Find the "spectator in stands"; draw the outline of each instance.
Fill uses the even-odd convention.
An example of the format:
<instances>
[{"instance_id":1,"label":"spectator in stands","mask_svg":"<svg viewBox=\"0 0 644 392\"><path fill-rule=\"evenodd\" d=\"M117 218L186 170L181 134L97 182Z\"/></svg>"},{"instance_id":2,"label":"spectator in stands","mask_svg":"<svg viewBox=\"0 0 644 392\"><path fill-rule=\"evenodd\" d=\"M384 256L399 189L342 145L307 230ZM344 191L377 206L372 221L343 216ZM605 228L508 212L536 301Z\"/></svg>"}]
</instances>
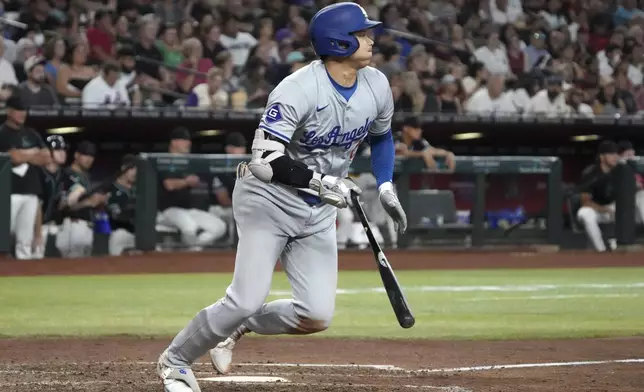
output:
<instances>
[{"instance_id":1,"label":"spectator in stands","mask_svg":"<svg viewBox=\"0 0 644 392\"><path fill-rule=\"evenodd\" d=\"M446 113L463 114L463 109L461 103L457 95L459 91L459 86L455 77L451 74L447 74L442 78L441 83L439 100L440 112Z\"/></svg>"},{"instance_id":2,"label":"spectator in stands","mask_svg":"<svg viewBox=\"0 0 644 392\"><path fill-rule=\"evenodd\" d=\"M625 71L620 73L616 73L615 77L616 87L616 94L619 100L621 100L624 104L625 112L630 115L637 113L638 109L637 103L632 92L631 94L632 87L627 75Z\"/></svg>"},{"instance_id":3,"label":"spectator in stands","mask_svg":"<svg viewBox=\"0 0 644 392\"><path fill-rule=\"evenodd\" d=\"M219 26L215 24L213 24L206 30L206 34L202 37L203 49L203 57L209 59L214 63L217 55L227 49L220 43L221 34L221 30Z\"/></svg>"},{"instance_id":4,"label":"spectator in stands","mask_svg":"<svg viewBox=\"0 0 644 392\"><path fill-rule=\"evenodd\" d=\"M221 44L231 53L232 59L236 72L240 71L245 65L251 49L257 44L257 40L249 33L240 31L238 25L239 21L235 15L229 13L224 20L224 24L223 33L220 38Z\"/></svg>"},{"instance_id":5,"label":"spectator in stands","mask_svg":"<svg viewBox=\"0 0 644 392\"><path fill-rule=\"evenodd\" d=\"M522 21L524 17L521 0L486 0L489 4L489 10L490 16L493 22L498 25L513 24Z\"/></svg>"},{"instance_id":6,"label":"spectator in stands","mask_svg":"<svg viewBox=\"0 0 644 392\"><path fill-rule=\"evenodd\" d=\"M184 58L182 51L181 43L179 42L177 28L173 25L166 25L161 32L161 39L156 42L156 46L162 54L163 60L163 64L171 68L177 67L182 63Z\"/></svg>"},{"instance_id":7,"label":"spectator in stands","mask_svg":"<svg viewBox=\"0 0 644 392\"><path fill-rule=\"evenodd\" d=\"M224 83L223 87L226 91L230 93L237 90L239 87L240 79L235 75L234 70L234 65L231 53L229 51L225 51L218 54L215 60L214 66L222 70Z\"/></svg>"},{"instance_id":8,"label":"spectator in stands","mask_svg":"<svg viewBox=\"0 0 644 392\"><path fill-rule=\"evenodd\" d=\"M510 73L509 62L505 48L501 45L501 41L499 39L499 33L495 30L494 30L488 34L487 38L486 45L479 48L474 52L476 59L481 62L490 73L493 73L506 76Z\"/></svg>"},{"instance_id":9,"label":"spectator in stands","mask_svg":"<svg viewBox=\"0 0 644 392\"><path fill-rule=\"evenodd\" d=\"M115 36L114 34L115 43L117 47L126 45L130 46L134 46L135 43L130 30L130 23L126 15L122 14L116 19L116 23L114 24Z\"/></svg>"},{"instance_id":10,"label":"spectator in stands","mask_svg":"<svg viewBox=\"0 0 644 392\"><path fill-rule=\"evenodd\" d=\"M263 59L266 63L270 64L279 61L278 43L274 39L275 33L273 20L269 18L262 18L259 23L257 41L257 50L255 55Z\"/></svg>"},{"instance_id":11,"label":"spectator in stands","mask_svg":"<svg viewBox=\"0 0 644 392\"><path fill-rule=\"evenodd\" d=\"M213 67L213 63L211 59L203 57L203 50L201 42L196 38L189 38L182 43L182 50L185 60L181 63L180 68L193 71L194 72L177 71L176 76L176 80L180 91L184 93L189 93L196 86L203 83L206 83L206 73Z\"/></svg>"},{"instance_id":12,"label":"spectator in stands","mask_svg":"<svg viewBox=\"0 0 644 392\"><path fill-rule=\"evenodd\" d=\"M88 46L84 43L80 42L73 45L68 55L68 61L60 66L56 81L56 91L64 101L70 103L76 100L79 101L82 96L82 92L85 87L97 74L95 70L86 64L88 53Z\"/></svg>"},{"instance_id":13,"label":"spectator in stands","mask_svg":"<svg viewBox=\"0 0 644 392\"><path fill-rule=\"evenodd\" d=\"M601 77L600 90L593 105L593 110L596 115L621 115L626 114L626 108L624 102L619 98L614 80L611 76Z\"/></svg>"},{"instance_id":14,"label":"spectator in stands","mask_svg":"<svg viewBox=\"0 0 644 392\"><path fill-rule=\"evenodd\" d=\"M266 80L266 70L267 68L263 61L256 57L254 57L249 59L246 68L245 75L240 83L248 95L247 108L252 109L265 107L270 91L274 88ZM292 59L291 63L300 62L304 62L304 56L299 52L292 52L299 54L300 57L295 60Z\"/></svg>"},{"instance_id":15,"label":"spectator in stands","mask_svg":"<svg viewBox=\"0 0 644 392\"><path fill-rule=\"evenodd\" d=\"M120 77L120 65L109 62L103 64L101 74L91 80L83 90L82 95L82 103L84 108L107 108L111 109L123 106L130 106L130 102L129 95L123 83L117 83Z\"/></svg>"},{"instance_id":16,"label":"spectator in stands","mask_svg":"<svg viewBox=\"0 0 644 392\"><path fill-rule=\"evenodd\" d=\"M178 32L179 42L181 43L186 40L195 36L195 22L189 19L185 19L180 23L178 25Z\"/></svg>"},{"instance_id":17,"label":"spectator in stands","mask_svg":"<svg viewBox=\"0 0 644 392\"><path fill-rule=\"evenodd\" d=\"M51 4L46 0L29 0L24 10L20 14L18 21L27 25L27 29L16 29L12 38L17 41L26 36L29 31L42 33L42 32L54 30L57 28L60 23L51 13Z\"/></svg>"},{"instance_id":18,"label":"spectator in stands","mask_svg":"<svg viewBox=\"0 0 644 392\"><path fill-rule=\"evenodd\" d=\"M524 71L526 67L526 56L521 45L522 41L519 39L518 35L511 35L507 44L507 53L510 70L511 73L515 75L521 75Z\"/></svg>"},{"instance_id":19,"label":"spectator in stands","mask_svg":"<svg viewBox=\"0 0 644 392\"><path fill-rule=\"evenodd\" d=\"M44 51L44 56L47 61L45 65L45 73L48 83L55 87L55 85L59 70L63 63L66 52L66 48L64 39L60 37L54 37L47 42Z\"/></svg>"},{"instance_id":20,"label":"spectator in stands","mask_svg":"<svg viewBox=\"0 0 644 392\"><path fill-rule=\"evenodd\" d=\"M210 109L221 109L229 107L229 93L222 87L223 81L223 72L218 68L213 67L208 71L207 78L207 83L203 83L195 86L187 97L185 106L190 107L194 107Z\"/></svg>"},{"instance_id":21,"label":"spectator in stands","mask_svg":"<svg viewBox=\"0 0 644 392\"><path fill-rule=\"evenodd\" d=\"M14 68L10 62L3 57L5 48L4 39L0 36L0 86L9 85L17 85L18 83ZM7 97L0 97L0 100L4 101Z\"/></svg>"},{"instance_id":22,"label":"spectator in stands","mask_svg":"<svg viewBox=\"0 0 644 392\"><path fill-rule=\"evenodd\" d=\"M137 83L138 80L135 68L136 68L135 54L134 49L130 46L122 46L117 51L117 60L120 66L121 71L119 79L116 83L123 85L125 90L128 92L132 106L140 106L142 102L142 94Z\"/></svg>"},{"instance_id":23,"label":"spectator in stands","mask_svg":"<svg viewBox=\"0 0 644 392\"><path fill-rule=\"evenodd\" d=\"M550 54L546 48L546 34L542 31L538 30L530 33L530 44L524 49L525 59L525 72L530 72L534 67L538 68L550 58Z\"/></svg>"},{"instance_id":24,"label":"spectator in stands","mask_svg":"<svg viewBox=\"0 0 644 392\"><path fill-rule=\"evenodd\" d=\"M162 24L171 24L175 25L181 23L185 16L185 10L182 6L183 2L181 2L174 0L162 0L153 2L154 10L155 10L154 14Z\"/></svg>"},{"instance_id":25,"label":"spectator in stands","mask_svg":"<svg viewBox=\"0 0 644 392\"><path fill-rule=\"evenodd\" d=\"M94 27L88 29L86 33L90 48L90 52L89 59L91 64L100 64L106 62L115 60L115 35L111 12L99 11L94 15Z\"/></svg>"},{"instance_id":26,"label":"spectator in stands","mask_svg":"<svg viewBox=\"0 0 644 392\"><path fill-rule=\"evenodd\" d=\"M558 75L553 75L546 78L546 87L534 95L525 109L525 113L529 115L543 115L548 118L557 117L567 117L570 113L570 108L567 104L562 88L562 80Z\"/></svg>"},{"instance_id":27,"label":"spectator in stands","mask_svg":"<svg viewBox=\"0 0 644 392\"><path fill-rule=\"evenodd\" d=\"M403 66L401 62L400 49L398 44L392 42L387 44L381 45L379 48L383 58L383 64L377 68L390 80L392 75L398 73L403 72Z\"/></svg>"},{"instance_id":28,"label":"spectator in stands","mask_svg":"<svg viewBox=\"0 0 644 392\"><path fill-rule=\"evenodd\" d=\"M465 104L465 109L466 113L483 114L508 115L515 114L517 110L513 103L511 95L505 93L505 78L501 75L491 75L488 80L486 87L482 87L473 94Z\"/></svg>"},{"instance_id":29,"label":"spectator in stands","mask_svg":"<svg viewBox=\"0 0 644 392\"><path fill-rule=\"evenodd\" d=\"M584 102L584 91L576 87L574 87L569 90L569 95L568 104L571 109L571 115L575 117L594 118L594 114L593 110L591 106Z\"/></svg>"},{"instance_id":30,"label":"spectator in stands","mask_svg":"<svg viewBox=\"0 0 644 392\"><path fill-rule=\"evenodd\" d=\"M413 72L404 72L402 76L403 88L403 92L398 101L394 103L396 112L401 112L418 114L425 113L434 113L439 111L438 100L433 90L431 91L423 91L420 80L417 74Z\"/></svg>"},{"instance_id":31,"label":"spectator in stands","mask_svg":"<svg viewBox=\"0 0 644 392\"><path fill-rule=\"evenodd\" d=\"M164 59L162 54L155 44L158 27L154 20L147 20L141 23L139 33L139 41L134 48L137 55L143 58L141 61L137 61L136 71L140 78L140 84L151 89L158 91L164 87L173 89L174 85L174 79L168 71L162 66ZM161 97L154 95L157 100Z\"/></svg>"},{"instance_id":32,"label":"spectator in stands","mask_svg":"<svg viewBox=\"0 0 644 392\"><path fill-rule=\"evenodd\" d=\"M465 97L468 98L475 92L484 85L489 75L489 74L483 63L479 62L475 62L469 66L469 75L463 78L461 84Z\"/></svg>"},{"instance_id":33,"label":"spectator in stands","mask_svg":"<svg viewBox=\"0 0 644 392\"><path fill-rule=\"evenodd\" d=\"M26 80L27 76L24 71L24 62L29 58L37 54L37 46L33 40L25 37L19 40L16 45L16 55L15 60L13 64L16 75L19 82L22 82Z\"/></svg>"},{"instance_id":34,"label":"spectator in stands","mask_svg":"<svg viewBox=\"0 0 644 392\"><path fill-rule=\"evenodd\" d=\"M38 56L33 56L26 61L24 65L27 76L27 80L19 85L19 91L23 101L28 108L33 107L44 107L58 105L58 99L52 87L46 83L44 67L47 61L45 58Z\"/></svg>"}]
</instances>

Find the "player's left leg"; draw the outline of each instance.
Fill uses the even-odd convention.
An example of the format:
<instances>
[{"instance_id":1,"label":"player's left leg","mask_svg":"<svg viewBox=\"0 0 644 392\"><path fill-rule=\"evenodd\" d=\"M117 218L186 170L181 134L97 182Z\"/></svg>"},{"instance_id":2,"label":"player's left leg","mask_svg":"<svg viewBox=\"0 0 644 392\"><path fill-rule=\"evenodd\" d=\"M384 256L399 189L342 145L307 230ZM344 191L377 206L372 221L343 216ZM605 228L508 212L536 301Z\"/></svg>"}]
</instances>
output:
<instances>
[{"instance_id":1,"label":"player's left leg","mask_svg":"<svg viewBox=\"0 0 644 392\"><path fill-rule=\"evenodd\" d=\"M197 246L206 246L210 245L215 241L225 235L227 231L226 223L219 217L208 212L197 209L190 209L189 212L190 217L194 220L202 231L202 232L198 234L197 241Z\"/></svg>"},{"instance_id":2,"label":"player's left leg","mask_svg":"<svg viewBox=\"0 0 644 392\"><path fill-rule=\"evenodd\" d=\"M326 206L316 211L327 215L316 224L310 227L307 234L290 241L280 259L293 290L293 298L276 300L263 305L259 312L250 318L227 339L209 352L216 371L223 373L228 372L232 359L232 351L238 339L245 333L252 332L265 335L286 334L310 334L323 331L329 327L334 312L337 283L337 253L335 219L335 210L320 211L330 207Z\"/></svg>"},{"instance_id":3,"label":"player's left leg","mask_svg":"<svg viewBox=\"0 0 644 392\"><path fill-rule=\"evenodd\" d=\"M636 222L639 223L644 223L644 190L638 190L636 193L635 202L636 200L636 211L637 209L636 218Z\"/></svg>"},{"instance_id":4,"label":"player's left leg","mask_svg":"<svg viewBox=\"0 0 644 392\"><path fill-rule=\"evenodd\" d=\"M126 230L121 228L113 231L110 235L108 246L108 251L111 256L118 256L122 254L125 249L133 249L135 246L135 235Z\"/></svg>"},{"instance_id":5,"label":"player's left leg","mask_svg":"<svg viewBox=\"0 0 644 392\"><path fill-rule=\"evenodd\" d=\"M15 251L17 259L30 259L32 256L32 248L34 236L35 222L39 205L37 196L33 195L22 195L23 200L21 206L16 215L15 238L16 236L16 249Z\"/></svg>"}]
</instances>

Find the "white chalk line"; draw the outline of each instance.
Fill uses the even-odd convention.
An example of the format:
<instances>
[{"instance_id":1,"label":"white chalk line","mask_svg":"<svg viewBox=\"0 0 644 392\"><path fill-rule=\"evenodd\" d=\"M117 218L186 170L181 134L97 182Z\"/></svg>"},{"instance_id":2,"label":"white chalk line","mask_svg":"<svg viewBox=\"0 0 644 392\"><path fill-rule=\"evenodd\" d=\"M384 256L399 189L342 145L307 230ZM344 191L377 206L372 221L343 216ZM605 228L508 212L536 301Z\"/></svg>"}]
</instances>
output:
<instances>
[{"instance_id":1,"label":"white chalk line","mask_svg":"<svg viewBox=\"0 0 644 392\"><path fill-rule=\"evenodd\" d=\"M118 381L97 380L79 381L68 381L43 380L39 381L0 382L0 387L33 386L78 386L101 385L111 384L118 385ZM395 387L402 387L408 389L437 390L448 392L473 392L470 390L456 386L440 386L418 385L399 385ZM318 383L314 382L310 383L294 382L279 382L277 383L261 383L263 384L293 387L313 387L336 388L344 385L337 383ZM382 388L388 385L347 383L346 385L351 385L352 388ZM153 385L159 385L161 381L137 381L136 384ZM198 379L201 382L211 382L215 383L217 381ZM241 384L250 384L248 383L238 383Z\"/></svg>"},{"instance_id":2,"label":"white chalk line","mask_svg":"<svg viewBox=\"0 0 644 392\"><path fill-rule=\"evenodd\" d=\"M466 286L416 286L402 287L407 292L534 292L555 290L568 289L597 289L601 290L610 289L617 289L644 288L644 282L616 284L612 283L593 283L571 284L545 284L523 285L488 285ZM349 289L336 289L336 295L350 295L374 293L386 293L384 287L375 287L371 288ZM292 291L282 290L274 290L269 293L274 296L288 296L292 295Z\"/></svg>"},{"instance_id":3,"label":"white chalk line","mask_svg":"<svg viewBox=\"0 0 644 392\"><path fill-rule=\"evenodd\" d=\"M587 361L554 362L544 363L513 364L481 366L466 367L448 368L424 369L411 372L420 373L440 373L463 372L472 372L496 370L518 369L529 368L560 367L573 367L599 365L610 364L631 364L644 363L644 358L637 358L635 359L607 360Z\"/></svg>"},{"instance_id":4,"label":"white chalk line","mask_svg":"<svg viewBox=\"0 0 644 392\"><path fill-rule=\"evenodd\" d=\"M539 300L562 299L571 299L594 298L631 298L644 296L644 294L567 294L563 294L561 295L545 295L523 296L497 297L499 296L491 297L483 297L471 298L456 300L458 301L475 302L492 301L515 300Z\"/></svg>"}]
</instances>

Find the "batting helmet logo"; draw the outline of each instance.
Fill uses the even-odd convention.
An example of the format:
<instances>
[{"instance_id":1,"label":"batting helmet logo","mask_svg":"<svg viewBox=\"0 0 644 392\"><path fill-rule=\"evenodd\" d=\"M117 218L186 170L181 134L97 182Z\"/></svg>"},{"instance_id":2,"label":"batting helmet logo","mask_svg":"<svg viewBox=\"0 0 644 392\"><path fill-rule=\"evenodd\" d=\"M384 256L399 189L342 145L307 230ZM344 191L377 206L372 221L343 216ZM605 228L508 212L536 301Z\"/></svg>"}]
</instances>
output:
<instances>
[{"instance_id":1,"label":"batting helmet logo","mask_svg":"<svg viewBox=\"0 0 644 392\"><path fill-rule=\"evenodd\" d=\"M315 51L318 56L324 56L347 57L352 55L359 47L359 43L356 37L351 34L376 27L382 23L370 20L365 10L358 4L346 2L329 5L317 12L311 21L309 31L311 41Z\"/></svg>"}]
</instances>

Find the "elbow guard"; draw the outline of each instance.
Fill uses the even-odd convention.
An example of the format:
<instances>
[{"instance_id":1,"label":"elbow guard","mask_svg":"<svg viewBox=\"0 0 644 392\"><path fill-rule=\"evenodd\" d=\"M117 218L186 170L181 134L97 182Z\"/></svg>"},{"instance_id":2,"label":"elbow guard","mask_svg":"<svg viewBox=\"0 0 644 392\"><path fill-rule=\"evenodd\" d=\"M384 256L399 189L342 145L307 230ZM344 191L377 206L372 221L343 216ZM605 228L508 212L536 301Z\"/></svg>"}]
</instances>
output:
<instances>
[{"instance_id":1,"label":"elbow guard","mask_svg":"<svg viewBox=\"0 0 644 392\"><path fill-rule=\"evenodd\" d=\"M280 142L266 139L263 131L257 128L252 146L252 157L248 167L252 174L261 181L268 183L272 181L274 174L273 166L270 164L279 158L284 157L285 146Z\"/></svg>"}]
</instances>

